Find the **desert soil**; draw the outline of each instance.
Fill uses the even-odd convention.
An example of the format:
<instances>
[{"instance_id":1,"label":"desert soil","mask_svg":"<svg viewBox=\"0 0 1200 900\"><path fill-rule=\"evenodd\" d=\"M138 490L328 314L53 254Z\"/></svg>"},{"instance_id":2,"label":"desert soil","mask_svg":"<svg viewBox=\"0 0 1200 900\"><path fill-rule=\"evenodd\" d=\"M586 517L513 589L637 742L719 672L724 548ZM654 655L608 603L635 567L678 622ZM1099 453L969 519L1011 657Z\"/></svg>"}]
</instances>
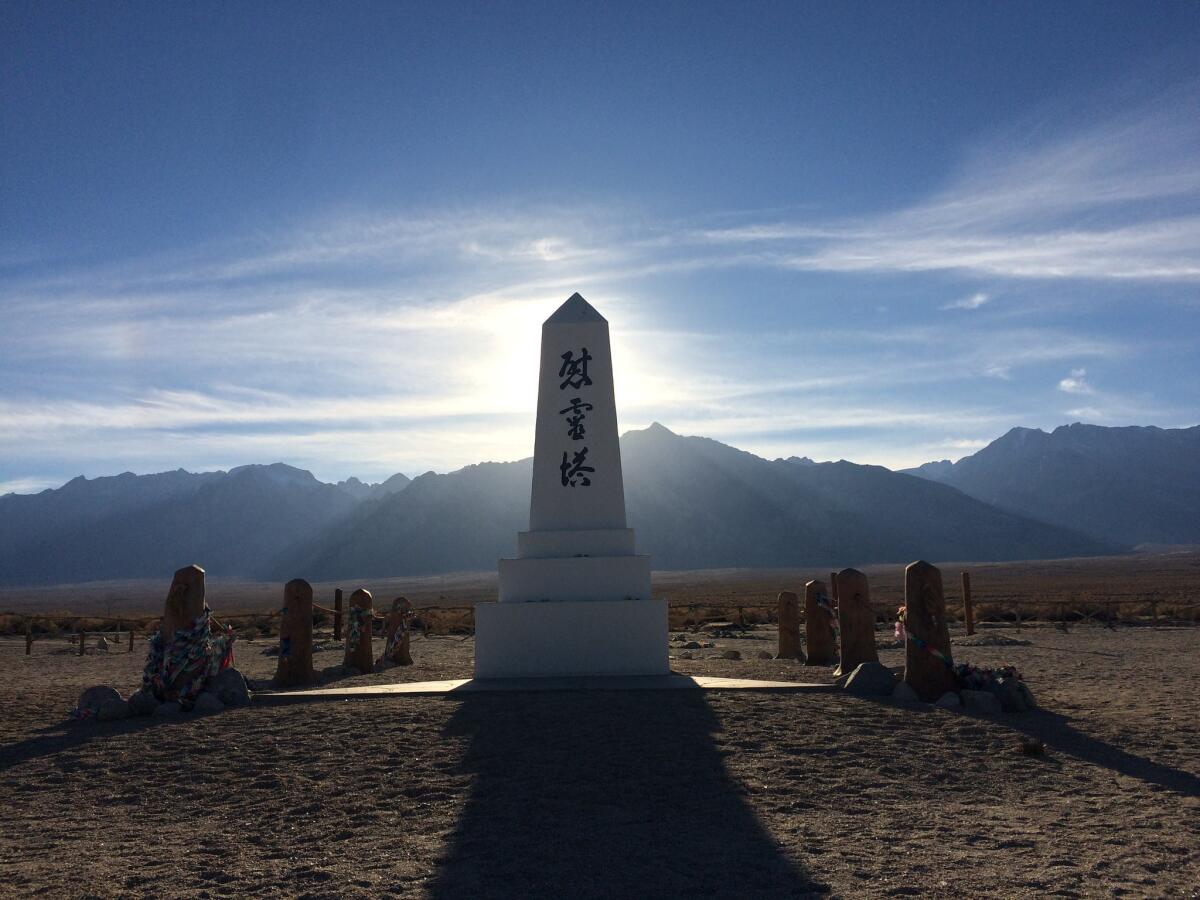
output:
<instances>
[{"instance_id":1,"label":"desert soil","mask_svg":"<svg viewBox=\"0 0 1200 900\"><path fill-rule=\"evenodd\" d=\"M75 724L64 717L83 687L106 682L126 692L136 686L145 652L76 655L64 642L40 641L29 659L18 639L0 642L0 894L19 896L596 897L696 895L746 898L807 896L1197 896L1200 877L1200 628L1088 627L1063 632L1051 626L981 631L1032 642L1006 647L955 646L956 658L984 665L1016 664L1043 706L1039 711L990 719L839 694L696 692L497 693L245 707L206 717ZM829 670L755 657L774 648L775 632L762 627L671 664L679 673L828 682ZM344 680L340 684L467 677L473 664L470 638L415 639L415 667ZM276 664L260 642L239 642L237 665L251 678L269 678ZM1024 735L1044 741L1046 754L1030 757L1017 750ZM880 650L884 664L901 666L901 650ZM315 655L318 668L341 661L333 650ZM742 651L741 661L710 658L726 648Z\"/></svg>"}]
</instances>

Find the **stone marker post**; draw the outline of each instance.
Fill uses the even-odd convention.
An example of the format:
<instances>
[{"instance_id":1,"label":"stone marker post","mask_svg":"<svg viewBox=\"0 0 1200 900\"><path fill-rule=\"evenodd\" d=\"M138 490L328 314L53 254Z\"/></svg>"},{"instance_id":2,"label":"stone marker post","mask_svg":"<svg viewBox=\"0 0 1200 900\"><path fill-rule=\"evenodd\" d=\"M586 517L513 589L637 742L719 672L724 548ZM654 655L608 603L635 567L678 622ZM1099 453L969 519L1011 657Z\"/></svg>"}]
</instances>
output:
<instances>
[{"instance_id":1,"label":"stone marker post","mask_svg":"<svg viewBox=\"0 0 1200 900\"><path fill-rule=\"evenodd\" d=\"M32 617L27 617L25 625L25 655L27 656L31 655L32 645L33 640L32 633Z\"/></svg>"},{"instance_id":2,"label":"stone marker post","mask_svg":"<svg viewBox=\"0 0 1200 900\"><path fill-rule=\"evenodd\" d=\"M344 664L355 668L364 674L373 671L372 629L373 625L373 596L364 588L359 588L352 593L349 600L348 622Z\"/></svg>"},{"instance_id":3,"label":"stone marker post","mask_svg":"<svg viewBox=\"0 0 1200 900\"><path fill-rule=\"evenodd\" d=\"M334 604L333 639L338 642L342 639L343 609L343 592L340 588L335 590Z\"/></svg>"},{"instance_id":4,"label":"stone marker post","mask_svg":"<svg viewBox=\"0 0 1200 900\"><path fill-rule=\"evenodd\" d=\"M971 593L970 576L969 572L963 571L961 574L961 578L964 606L964 615L966 632L969 636L975 634L973 602Z\"/></svg>"},{"instance_id":5,"label":"stone marker post","mask_svg":"<svg viewBox=\"0 0 1200 900\"><path fill-rule=\"evenodd\" d=\"M164 613L161 625L161 635L164 646L169 646L176 630L189 627L204 612L205 598L205 570L195 564L180 569L175 572L164 607Z\"/></svg>"},{"instance_id":6,"label":"stone marker post","mask_svg":"<svg viewBox=\"0 0 1200 900\"><path fill-rule=\"evenodd\" d=\"M870 604L867 576L855 569L846 567L837 574L839 630L841 634L841 646L840 663L834 675L850 674L859 664L879 661L875 643L875 616Z\"/></svg>"},{"instance_id":7,"label":"stone marker post","mask_svg":"<svg viewBox=\"0 0 1200 900\"><path fill-rule=\"evenodd\" d=\"M389 661L393 664L404 666L413 664L410 649L410 638L408 621L412 616L412 605L405 597L398 597L393 601L391 610L385 617L385 649L380 661Z\"/></svg>"},{"instance_id":8,"label":"stone marker post","mask_svg":"<svg viewBox=\"0 0 1200 900\"><path fill-rule=\"evenodd\" d=\"M907 635L904 679L916 692L922 700L935 701L945 693L957 689L957 679L952 668L951 646L945 615L945 604L940 570L922 560L911 563L905 570L905 624Z\"/></svg>"},{"instance_id":9,"label":"stone marker post","mask_svg":"<svg viewBox=\"0 0 1200 900\"><path fill-rule=\"evenodd\" d=\"M789 591L783 591L778 594L778 616L779 626L778 649L777 659L804 659L800 646L800 626L799 603L796 593Z\"/></svg>"},{"instance_id":10,"label":"stone marker post","mask_svg":"<svg viewBox=\"0 0 1200 900\"><path fill-rule=\"evenodd\" d=\"M285 584L282 620L280 630L278 663L274 681L279 686L310 685L315 679L312 661L313 629L313 593L311 585L303 579L295 579Z\"/></svg>"},{"instance_id":11,"label":"stone marker post","mask_svg":"<svg viewBox=\"0 0 1200 900\"><path fill-rule=\"evenodd\" d=\"M805 609L807 665L816 666L833 665L837 658L832 602L826 593L825 584L819 580L813 580L805 584Z\"/></svg>"}]
</instances>

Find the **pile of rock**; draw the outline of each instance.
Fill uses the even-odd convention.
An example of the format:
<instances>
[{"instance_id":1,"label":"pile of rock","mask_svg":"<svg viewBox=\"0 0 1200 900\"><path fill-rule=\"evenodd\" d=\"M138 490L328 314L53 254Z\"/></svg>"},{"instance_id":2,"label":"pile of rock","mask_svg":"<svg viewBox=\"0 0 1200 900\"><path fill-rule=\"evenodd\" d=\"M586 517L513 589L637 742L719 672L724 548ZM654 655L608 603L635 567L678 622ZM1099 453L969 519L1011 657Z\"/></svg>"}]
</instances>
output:
<instances>
[{"instance_id":1,"label":"pile of rock","mask_svg":"<svg viewBox=\"0 0 1200 900\"><path fill-rule=\"evenodd\" d=\"M82 718L94 718L99 721L113 721L139 716L167 717L180 715L186 711L179 701L162 702L147 690L137 690L126 699L115 689L104 684L86 689L79 698L77 709ZM205 690L197 696L191 707L191 712L199 714L219 712L229 707L240 707L250 705L251 694L244 678L236 668L226 668L210 681Z\"/></svg>"},{"instance_id":2,"label":"pile of rock","mask_svg":"<svg viewBox=\"0 0 1200 900\"><path fill-rule=\"evenodd\" d=\"M963 710L985 715L997 715L1003 712L1024 712L1037 706L1028 687L1018 678L999 678L985 690L968 690L946 691L932 704L936 707L951 710ZM857 696L876 697L888 697L903 704L920 704L920 698L912 686L899 678L894 671L879 663L863 663L839 681L844 690Z\"/></svg>"}]
</instances>

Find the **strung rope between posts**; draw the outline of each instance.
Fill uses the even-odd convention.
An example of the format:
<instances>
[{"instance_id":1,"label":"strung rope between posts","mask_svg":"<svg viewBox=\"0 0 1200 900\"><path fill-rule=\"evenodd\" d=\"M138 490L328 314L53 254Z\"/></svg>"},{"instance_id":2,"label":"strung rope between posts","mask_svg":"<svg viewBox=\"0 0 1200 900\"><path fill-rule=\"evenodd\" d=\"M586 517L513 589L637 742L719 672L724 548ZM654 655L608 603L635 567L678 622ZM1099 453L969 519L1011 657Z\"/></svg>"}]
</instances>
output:
<instances>
[{"instance_id":1,"label":"strung rope between posts","mask_svg":"<svg viewBox=\"0 0 1200 900\"><path fill-rule=\"evenodd\" d=\"M955 664L946 655L923 639L918 637L910 632L906 636L919 648L927 651L935 658L939 660L954 672Z\"/></svg>"}]
</instances>

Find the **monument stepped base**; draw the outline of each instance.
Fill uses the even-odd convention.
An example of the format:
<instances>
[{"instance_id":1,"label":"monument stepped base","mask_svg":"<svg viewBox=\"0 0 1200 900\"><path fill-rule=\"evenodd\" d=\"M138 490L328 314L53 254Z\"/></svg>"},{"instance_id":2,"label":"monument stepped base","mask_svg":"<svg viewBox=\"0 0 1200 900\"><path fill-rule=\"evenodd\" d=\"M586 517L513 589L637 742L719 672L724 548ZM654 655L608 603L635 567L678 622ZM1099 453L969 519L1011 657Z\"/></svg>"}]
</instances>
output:
<instances>
[{"instance_id":1,"label":"monument stepped base","mask_svg":"<svg viewBox=\"0 0 1200 900\"><path fill-rule=\"evenodd\" d=\"M606 600L484 603L475 605L475 678L507 678L599 675L665 675L669 673L666 600Z\"/></svg>"},{"instance_id":2,"label":"monument stepped base","mask_svg":"<svg viewBox=\"0 0 1200 900\"><path fill-rule=\"evenodd\" d=\"M499 560L499 597L501 603L547 602L556 599L586 602L631 600L645 602L651 597L651 563L648 555L628 555L624 556L529 557Z\"/></svg>"}]
</instances>

